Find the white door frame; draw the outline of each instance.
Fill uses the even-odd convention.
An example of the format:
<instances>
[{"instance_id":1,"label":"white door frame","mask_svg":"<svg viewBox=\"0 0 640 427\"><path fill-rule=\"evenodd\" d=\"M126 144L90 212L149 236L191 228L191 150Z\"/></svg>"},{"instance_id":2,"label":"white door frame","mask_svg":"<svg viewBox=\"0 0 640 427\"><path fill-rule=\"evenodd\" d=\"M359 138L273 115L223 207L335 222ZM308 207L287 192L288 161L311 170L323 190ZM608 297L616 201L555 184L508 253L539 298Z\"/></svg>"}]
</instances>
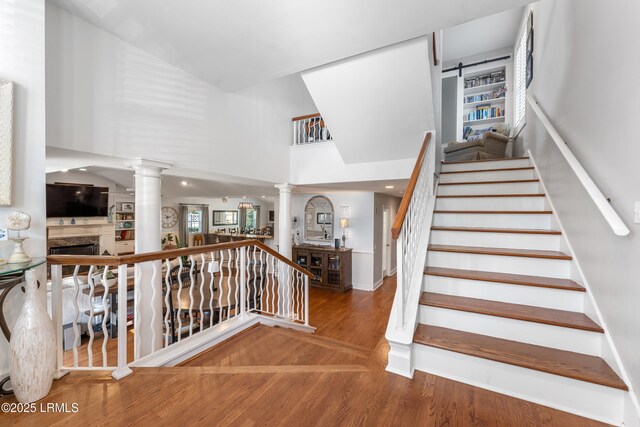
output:
<instances>
[{"instance_id":1,"label":"white door frame","mask_svg":"<svg viewBox=\"0 0 640 427\"><path fill-rule=\"evenodd\" d=\"M383 216L382 223L382 278L391 275L391 210L389 206L382 206L382 215Z\"/></svg>"}]
</instances>

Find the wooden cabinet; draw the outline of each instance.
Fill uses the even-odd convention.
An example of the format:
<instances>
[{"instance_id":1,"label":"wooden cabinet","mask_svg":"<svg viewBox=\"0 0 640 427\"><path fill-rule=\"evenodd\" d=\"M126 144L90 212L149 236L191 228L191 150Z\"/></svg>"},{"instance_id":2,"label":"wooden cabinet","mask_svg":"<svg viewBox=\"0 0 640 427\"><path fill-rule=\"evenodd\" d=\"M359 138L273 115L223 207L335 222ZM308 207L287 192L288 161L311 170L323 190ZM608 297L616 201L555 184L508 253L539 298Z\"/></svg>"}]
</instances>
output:
<instances>
[{"instance_id":1,"label":"wooden cabinet","mask_svg":"<svg viewBox=\"0 0 640 427\"><path fill-rule=\"evenodd\" d=\"M352 249L348 248L340 249L336 249L326 246L302 245L293 247L293 261L313 274L314 278L309 280L310 285L318 287L328 288L338 290L345 292L352 288Z\"/></svg>"}]
</instances>

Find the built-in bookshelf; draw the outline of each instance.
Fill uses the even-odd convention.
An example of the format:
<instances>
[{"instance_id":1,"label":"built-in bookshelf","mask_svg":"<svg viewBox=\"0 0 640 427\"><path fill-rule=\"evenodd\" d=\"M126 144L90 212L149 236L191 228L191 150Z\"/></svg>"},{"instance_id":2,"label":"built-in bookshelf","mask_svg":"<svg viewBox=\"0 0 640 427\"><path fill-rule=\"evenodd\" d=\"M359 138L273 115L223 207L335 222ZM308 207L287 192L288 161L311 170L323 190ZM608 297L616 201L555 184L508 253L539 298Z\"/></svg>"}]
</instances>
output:
<instances>
[{"instance_id":1,"label":"built-in bookshelf","mask_svg":"<svg viewBox=\"0 0 640 427\"><path fill-rule=\"evenodd\" d=\"M504 122L507 116L507 79L507 69L506 64L489 68L474 70L465 73L462 79L462 133L465 134L465 129L468 128L476 129L481 127L485 128L493 123L497 123Z\"/></svg>"},{"instance_id":2,"label":"built-in bookshelf","mask_svg":"<svg viewBox=\"0 0 640 427\"><path fill-rule=\"evenodd\" d=\"M116 202L115 221L115 238L116 242L121 241L126 241L135 240L135 206L133 202Z\"/></svg>"}]
</instances>

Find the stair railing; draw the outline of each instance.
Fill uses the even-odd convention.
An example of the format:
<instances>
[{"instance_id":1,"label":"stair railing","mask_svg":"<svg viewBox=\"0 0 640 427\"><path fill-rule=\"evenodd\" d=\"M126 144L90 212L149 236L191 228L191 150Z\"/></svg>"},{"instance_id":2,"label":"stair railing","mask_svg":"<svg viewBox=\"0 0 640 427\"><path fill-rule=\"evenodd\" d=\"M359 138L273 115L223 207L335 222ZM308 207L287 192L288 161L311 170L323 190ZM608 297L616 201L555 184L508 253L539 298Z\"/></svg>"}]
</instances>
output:
<instances>
[{"instance_id":1,"label":"stair railing","mask_svg":"<svg viewBox=\"0 0 640 427\"><path fill-rule=\"evenodd\" d=\"M528 103L543 125L575 174L605 219L616 235L620 236L624 236L628 235L630 231L586 171L565 142L553 126L545 114L531 95L527 95L527 99Z\"/></svg>"},{"instance_id":2,"label":"stair railing","mask_svg":"<svg viewBox=\"0 0 640 427\"><path fill-rule=\"evenodd\" d=\"M428 239L435 202L435 143L431 143L432 132L426 134L411 176L392 226L392 237L397 240L397 288L386 337L390 344L389 361L387 370L407 376L411 376L412 370L410 356L410 346L414 332L427 249Z\"/></svg>"},{"instance_id":3,"label":"stair railing","mask_svg":"<svg viewBox=\"0 0 640 427\"><path fill-rule=\"evenodd\" d=\"M333 139L327 127L323 118L319 113L318 113L297 117L292 118L293 126L293 146L329 141Z\"/></svg>"},{"instance_id":4,"label":"stair railing","mask_svg":"<svg viewBox=\"0 0 640 427\"><path fill-rule=\"evenodd\" d=\"M122 256L89 256L55 255L46 258L51 269L51 307L57 341L57 371L59 377L70 370L111 370L114 378L119 379L131 373L130 366L161 366L193 354L257 323L295 328L310 331L309 318L308 290L310 273L257 240L242 241ZM133 323L133 332L127 327ZM130 357L131 345L134 355Z\"/></svg>"}]
</instances>

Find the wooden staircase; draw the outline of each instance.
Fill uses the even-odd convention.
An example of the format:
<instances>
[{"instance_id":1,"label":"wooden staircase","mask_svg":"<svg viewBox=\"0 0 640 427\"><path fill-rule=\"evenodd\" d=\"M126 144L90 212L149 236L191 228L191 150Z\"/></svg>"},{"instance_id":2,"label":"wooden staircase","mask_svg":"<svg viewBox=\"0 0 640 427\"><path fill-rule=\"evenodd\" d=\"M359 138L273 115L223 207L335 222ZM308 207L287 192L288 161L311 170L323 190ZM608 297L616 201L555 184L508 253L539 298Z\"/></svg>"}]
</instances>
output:
<instances>
[{"instance_id":1,"label":"wooden staircase","mask_svg":"<svg viewBox=\"0 0 640 427\"><path fill-rule=\"evenodd\" d=\"M443 164L436 200L419 309L419 323L414 336L413 351L416 369L428 372L607 422L620 422L626 385L620 377L603 329L598 322L587 291L580 283L571 253L544 193L543 185L528 158L447 163Z\"/></svg>"}]
</instances>

